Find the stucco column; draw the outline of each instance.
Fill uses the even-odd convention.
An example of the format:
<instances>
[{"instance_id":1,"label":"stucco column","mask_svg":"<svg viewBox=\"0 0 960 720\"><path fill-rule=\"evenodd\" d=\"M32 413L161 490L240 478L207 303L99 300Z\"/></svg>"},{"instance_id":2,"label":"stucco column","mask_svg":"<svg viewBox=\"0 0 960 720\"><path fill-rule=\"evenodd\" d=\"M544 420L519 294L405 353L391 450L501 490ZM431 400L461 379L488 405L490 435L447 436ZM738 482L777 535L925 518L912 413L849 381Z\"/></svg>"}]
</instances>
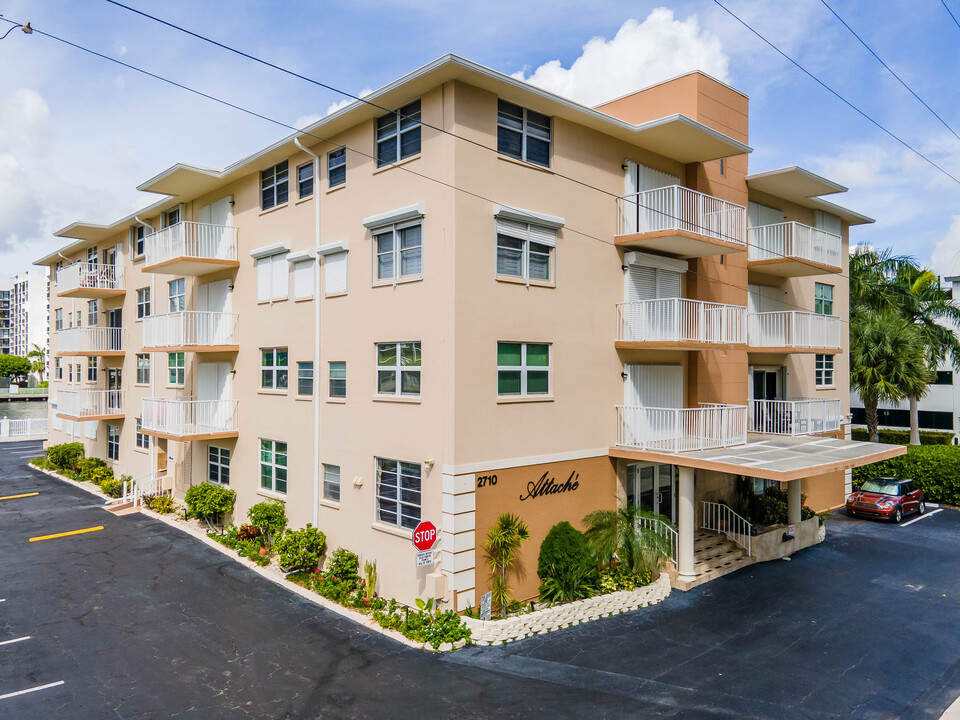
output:
<instances>
[{"instance_id":1,"label":"stucco column","mask_svg":"<svg viewBox=\"0 0 960 720\"><path fill-rule=\"evenodd\" d=\"M798 524L801 520L801 481L798 479L787 483L788 487L787 491L788 499L788 524Z\"/></svg>"},{"instance_id":2,"label":"stucco column","mask_svg":"<svg viewBox=\"0 0 960 720\"><path fill-rule=\"evenodd\" d=\"M695 581L694 560L695 517L694 498L694 469L687 467L679 467L678 503L678 565L679 581Z\"/></svg>"}]
</instances>

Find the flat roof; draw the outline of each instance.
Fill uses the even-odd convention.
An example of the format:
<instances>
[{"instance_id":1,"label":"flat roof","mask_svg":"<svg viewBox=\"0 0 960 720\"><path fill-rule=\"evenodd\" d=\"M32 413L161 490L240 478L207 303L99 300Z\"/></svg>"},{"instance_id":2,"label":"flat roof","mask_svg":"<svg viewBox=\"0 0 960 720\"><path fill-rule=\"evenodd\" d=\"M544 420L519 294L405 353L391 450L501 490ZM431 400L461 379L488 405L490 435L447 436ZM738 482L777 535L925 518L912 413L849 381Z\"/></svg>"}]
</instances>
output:
<instances>
[{"instance_id":1,"label":"flat roof","mask_svg":"<svg viewBox=\"0 0 960 720\"><path fill-rule=\"evenodd\" d=\"M750 190L756 190L772 196L784 199L804 207L823 210L839 216L850 225L867 224L876 222L871 218L822 199L818 196L847 192L848 188L799 166L790 166L773 170L748 174L745 179Z\"/></svg>"},{"instance_id":2,"label":"flat roof","mask_svg":"<svg viewBox=\"0 0 960 720\"><path fill-rule=\"evenodd\" d=\"M818 436L787 436L749 435L746 445L682 453L649 452L622 447L610 448L610 456L663 463L785 482L854 468L906 454L906 446L854 441Z\"/></svg>"}]
</instances>

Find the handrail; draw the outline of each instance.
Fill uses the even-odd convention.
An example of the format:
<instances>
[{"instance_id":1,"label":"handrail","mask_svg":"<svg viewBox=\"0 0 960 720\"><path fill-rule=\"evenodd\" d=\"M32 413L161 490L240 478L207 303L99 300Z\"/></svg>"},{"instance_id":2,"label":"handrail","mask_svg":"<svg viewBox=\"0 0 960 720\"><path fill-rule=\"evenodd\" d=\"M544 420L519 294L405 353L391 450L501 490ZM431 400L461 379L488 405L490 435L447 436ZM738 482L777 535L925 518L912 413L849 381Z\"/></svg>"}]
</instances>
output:
<instances>
[{"instance_id":1,"label":"handrail","mask_svg":"<svg viewBox=\"0 0 960 720\"><path fill-rule=\"evenodd\" d=\"M746 324L746 308L742 306L708 302L683 298L659 298L617 304L618 326L618 340L652 342L690 342L724 344L745 344L747 339Z\"/></svg>"},{"instance_id":2,"label":"handrail","mask_svg":"<svg viewBox=\"0 0 960 720\"><path fill-rule=\"evenodd\" d=\"M637 517L637 521L638 525L649 529L659 536L669 541L670 549L669 558L676 563L678 555L678 534L677 530L658 518Z\"/></svg>"},{"instance_id":3,"label":"handrail","mask_svg":"<svg viewBox=\"0 0 960 720\"><path fill-rule=\"evenodd\" d=\"M749 228L749 238L748 261L779 260L796 258L840 268L842 260L841 252L842 240L838 235L794 221L789 221Z\"/></svg>"},{"instance_id":4,"label":"handrail","mask_svg":"<svg viewBox=\"0 0 960 720\"><path fill-rule=\"evenodd\" d=\"M700 506L700 528L722 533L734 542L746 549L748 556L752 556L752 524L729 507L720 503L701 501Z\"/></svg>"},{"instance_id":5,"label":"handrail","mask_svg":"<svg viewBox=\"0 0 960 720\"><path fill-rule=\"evenodd\" d=\"M58 293L81 288L97 290L124 290L124 267L120 265L81 261L61 268L56 273L56 284Z\"/></svg>"},{"instance_id":6,"label":"handrail","mask_svg":"<svg viewBox=\"0 0 960 720\"><path fill-rule=\"evenodd\" d=\"M216 346L226 346L237 345L238 314L232 313L201 311L182 311L171 313L148 316L143 319L143 347Z\"/></svg>"},{"instance_id":7,"label":"handrail","mask_svg":"<svg viewBox=\"0 0 960 720\"><path fill-rule=\"evenodd\" d=\"M748 314L748 346L753 347L797 347L815 349L841 349L841 336L842 326L841 319L837 316L796 310L790 311L753 312Z\"/></svg>"},{"instance_id":8,"label":"handrail","mask_svg":"<svg viewBox=\"0 0 960 720\"><path fill-rule=\"evenodd\" d=\"M65 328L56 332L58 353L75 352L82 352L89 355L96 355L101 352L118 352L123 351L123 335L122 328L116 327L88 327Z\"/></svg>"},{"instance_id":9,"label":"handrail","mask_svg":"<svg viewBox=\"0 0 960 720\"><path fill-rule=\"evenodd\" d=\"M57 398L57 409L58 413L78 418L102 416L107 415L123 415L124 390L97 390L83 389L81 390L59 390Z\"/></svg>"},{"instance_id":10,"label":"handrail","mask_svg":"<svg viewBox=\"0 0 960 720\"><path fill-rule=\"evenodd\" d=\"M163 398L143 398L141 402L141 425L143 429L177 436L198 435L222 432L232 432L237 430L237 400L206 400Z\"/></svg>"},{"instance_id":11,"label":"handrail","mask_svg":"<svg viewBox=\"0 0 960 720\"><path fill-rule=\"evenodd\" d=\"M678 185L673 185L629 194L618 198L618 235L624 235L671 230L681 230L714 238L725 242L746 246L746 226L747 216L745 207Z\"/></svg>"},{"instance_id":12,"label":"handrail","mask_svg":"<svg viewBox=\"0 0 960 720\"><path fill-rule=\"evenodd\" d=\"M841 401L838 397L800 400L777 400L755 399L750 402L750 432L768 434L775 434L796 436L836 431L840 429L842 421Z\"/></svg>"},{"instance_id":13,"label":"handrail","mask_svg":"<svg viewBox=\"0 0 960 720\"><path fill-rule=\"evenodd\" d=\"M167 475L162 476L155 472L151 472L138 477L122 481L122 496L115 501L119 503L132 502L133 507L140 507L144 504L144 500L162 493L173 490L172 482L167 488Z\"/></svg>"},{"instance_id":14,"label":"handrail","mask_svg":"<svg viewBox=\"0 0 960 720\"><path fill-rule=\"evenodd\" d=\"M150 266L180 258L215 259L237 261L237 227L188 221L183 221L148 235L144 240L145 264Z\"/></svg>"},{"instance_id":15,"label":"handrail","mask_svg":"<svg viewBox=\"0 0 960 720\"><path fill-rule=\"evenodd\" d=\"M695 408L663 408L639 406L616 406L618 418L618 445L654 451L673 452L686 452L746 444L747 426L747 406L712 405Z\"/></svg>"}]
</instances>

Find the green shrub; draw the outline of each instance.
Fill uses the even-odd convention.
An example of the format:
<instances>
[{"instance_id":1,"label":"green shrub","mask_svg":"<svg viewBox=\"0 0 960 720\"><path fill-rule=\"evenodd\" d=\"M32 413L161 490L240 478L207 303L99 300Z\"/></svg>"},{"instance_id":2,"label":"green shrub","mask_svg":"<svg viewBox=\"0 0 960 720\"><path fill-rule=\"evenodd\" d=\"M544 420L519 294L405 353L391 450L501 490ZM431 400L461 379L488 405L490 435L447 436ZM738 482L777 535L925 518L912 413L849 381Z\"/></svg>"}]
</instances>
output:
<instances>
[{"instance_id":1,"label":"green shrub","mask_svg":"<svg viewBox=\"0 0 960 720\"><path fill-rule=\"evenodd\" d=\"M910 430L879 429L878 434L880 443L909 445L910 437ZM952 445L953 434L949 432L925 431L919 431L921 445ZM854 428L851 432L852 439L858 441L869 441L868 431L864 428Z\"/></svg>"},{"instance_id":2,"label":"green shrub","mask_svg":"<svg viewBox=\"0 0 960 720\"><path fill-rule=\"evenodd\" d=\"M122 494L122 485L121 481L114 478L111 471L111 476L102 478L98 483L100 490L105 494L113 498L119 498Z\"/></svg>"},{"instance_id":3,"label":"green shrub","mask_svg":"<svg viewBox=\"0 0 960 720\"><path fill-rule=\"evenodd\" d=\"M763 493L751 502L751 510L750 521L762 525L788 524L788 494L786 490L772 486L765 489ZM814 517L816 513L805 504L806 495L801 494L801 521Z\"/></svg>"},{"instance_id":4,"label":"green shrub","mask_svg":"<svg viewBox=\"0 0 960 720\"><path fill-rule=\"evenodd\" d=\"M298 530L288 529L277 539L275 547L281 567L288 570L312 571L316 569L326 550L326 539L324 533L308 524L305 528Z\"/></svg>"},{"instance_id":5,"label":"green shrub","mask_svg":"<svg viewBox=\"0 0 960 720\"><path fill-rule=\"evenodd\" d=\"M173 511L173 500L170 496L164 495L157 495L149 499L148 504L150 509L160 514L167 514Z\"/></svg>"},{"instance_id":6,"label":"green shrub","mask_svg":"<svg viewBox=\"0 0 960 720\"><path fill-rule=\"evenodd\" d=\"M562 521L552 527L542 542L539 553L537 573L541 580L540 594L541 598L553 602L565 602L590 596L595 592L598 574L595 558L590 546L583 533L577 530L568 521Z\"/></svg>"},{"instance_id":7,"label":"green shrub","mask_svg":"<svg viewBox=\"0 0 960 720\"><path fill-rule=\"evenodd\" d=\"M278 500L271 500L254 504L247 512L247 516L251 524L258 529L263 537L266 547L271 547L274 533L281 532L287 523L283 502Z\"/></svg>"},{"instance_id":8,"label":"green shrub","mask_svg":"<svg viewBox=\"0 0 960 720\"><path fill-rule=\"evenodd\" d=\"M113 475L112 470L109 469L106 462L100 458L92 457L88 457L79 460L76 465L76 470L79 480L94 482L94 473L100 469L106 469L110 470L109 475Z\"/></svg>"},{"instance_id":9,"label":"green shrub","mask_svg":"<svg viewBox=\"0 0 960 720\"><path fill-rule=\"evenodd\" d=\"M399 606L395 600L391 600L385 608L373 611L374 619L384 628L398 631L414 641L427 643L436 649L445 642L453 643L466 639L469 643L471 632L463 623L459 615L452 611L441 612L433 608L433 599L425 601L418 600L416 609Z\"/></svg>"},{"instance_id":10,"label":"green shrub","mask_svg":"<svg viewBox=\"0 0 960 720\"><path fill-rule=\"evenodd\" d=\"M190 488L185 495L184 501L191 516L200 518L212 526L219 525L224 515L233 509L236 495L235 491L210 483L203 482Z\"/></svg>"},{"instance_id":11,"label":"green shrub","mask_svg":"<svg viewBox=\"0 0 960 720\"><path fill-rule=\"evenodd\" d=\"M46 451L47 459L59 470L64 470L75 471L78 463L84 454L83 444L75 442L49 446Z\"/></svg>"},{"instance_id":12,"label":"green shrub","mask_svg":"<svg viewBox=\"0 0 960 720\"><path fill-rule=\"evenodd\" d=\"M30 464L40 469L47 470L52 470L56 468L46 457L42 456L34 458L29 461Z\"/></svg>"},{"instance_id":13,"label":"green shrub","mask_svg":"<svg viewBox=\"0 0 960 720\"><path fill-rule=\"evenodd\" d=\"M242 524L236 531L236 539L245 541L254 540L260 537L261 535L260 529L249 524Z\"/></svg>"},{"instance_id":14,"label":"green shrub","mask_svg":"<svg viewBox=\"0 0 960 720\"><path fill-rule=\"evenodd\" d=\"M599 587L600 593L608 593L625 590L632 590L649 584L652 579L652 573L648 568L644 568L635 573L630 571L628 567L618 562L614 562L599 571Z\"/></svg>"},{"instance_id":15,"label":"green shrub","mask_svg":"<svg viewBox=\"0 0 960 720\"><path fill-rule=\"evenodd\" d=\"M48 388L49 386L49 381L45 380L42 380L38 385L38 387L43 388Z\"/></svg>"},{"instance_id":16,"label":"green shrub","mask_svg":"<svg viewBox=\"0 0 960 720\"><path fill-rule=\"evenodd\" d=\"M317 591L325 597L342 604L350 593L358 590L360 578L358 572L359 560L357 555L342 548L338 548L329 559L327 566L323 571L317 571L315 583Z\"/></svg>"},{"instance_id":17,"label":"green shrub","mask_svg":"<svg viewBox=\"0 0 960 720\"><path fill-rule=\"evenodd\" d=\"M889 476L915 479L923 490L925 497L928 501L960 506L960 446L921 446L907 446L907 454L877 463L853 469L853 483L858 489L866 479L878 476Z\"/></svg>"}]
</instances>

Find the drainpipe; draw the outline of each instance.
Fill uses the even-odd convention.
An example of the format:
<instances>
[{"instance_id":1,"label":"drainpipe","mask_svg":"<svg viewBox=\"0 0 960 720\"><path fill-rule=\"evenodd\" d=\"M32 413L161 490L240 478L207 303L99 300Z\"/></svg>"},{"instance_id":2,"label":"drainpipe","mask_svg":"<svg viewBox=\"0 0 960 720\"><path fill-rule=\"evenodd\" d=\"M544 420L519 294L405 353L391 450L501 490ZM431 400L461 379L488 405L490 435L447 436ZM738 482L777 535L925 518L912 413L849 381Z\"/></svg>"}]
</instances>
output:
<instances>
[{"instance_id":1,"label":"drainpipe","mask_svg":"<svg viewBox=\"0 0 960 720\"><path fill-rule=\"evenodd\" d=\"M159 486L160 480L156 475L158 468L158 438L152 436L150 444L151 454L151 465L149 472L154 475ZM150 397L156 397L156 379L158 367L155 361L156 357L156 353L150 353ZM156 305L157 300L155 291L156 283L156 273L151 273L150 289L151 315ZM135 215L134 219L153 234L155 232L155 228ZM136 375L136 362L134 365L134 378ZM130 255L132 265L133 252ZM170 495L173 496L173 488Z\"/></svg>"},{"instance_id":2,"label":"drainpipe","mask_svg":"<svg viewBox=\"0 0 960 720\"><path fill-rule=\"evenodd\" d=\"M320 207L319 184L320 156L315 153L301 143L298 136L293 140L297 147L314 158L315 241L314 282L315 289L314 346L314 387L313 400L314 418L313 439L314 443L313 466L313 526L318 528L320 474L319 461L320 405L318 401L318 395L320 390L320 259L318 252L320 245Z\"/></svg>"}]
</instances>

